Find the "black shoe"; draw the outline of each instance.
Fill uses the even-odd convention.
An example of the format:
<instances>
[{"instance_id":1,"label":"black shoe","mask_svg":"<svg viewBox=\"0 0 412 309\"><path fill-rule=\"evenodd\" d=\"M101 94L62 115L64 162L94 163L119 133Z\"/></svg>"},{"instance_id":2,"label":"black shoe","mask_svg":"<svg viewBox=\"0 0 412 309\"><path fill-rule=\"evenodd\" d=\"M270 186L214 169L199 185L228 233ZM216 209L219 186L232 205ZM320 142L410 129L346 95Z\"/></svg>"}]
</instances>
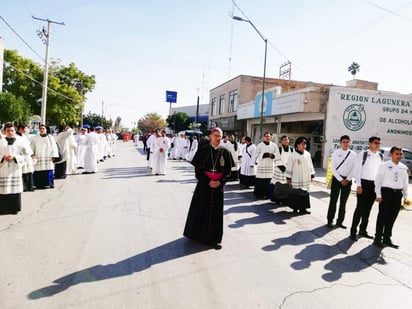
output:
<instances>
[{"instance_id":1,"label":"black shoe","mask_svg":"<svg viewBox=\"0 0 412 309\"><path fill-rule=\"evenodd\" d=\"M392 248L398 249L399 247L399 245L394 244L390 241L392 240L387 240L386 242L385 239L382 243L382 244Z\"/></svg>"},{"instance_id":2,"label":"black shoe","mask_svg":"<svg viewBox=\"0 0 412 309\"><path fill-rule=\"evenodd\" d=\"M384 247L382 242L380 241L375 240L373 243L376 247L383 248Z\"/></svg>"},{"instance_id":3,"label":"black shoe","mask_svg":"<svg viewBox=\"0 0 412 309\"><path fill-rule=\"evenodd\" d=\"M311 212L306 210L300 210L299 214L303 215L307 214L311 214Z\"/></svg>"},{"instance_id":4,"label":"black shoe","mask_svg":"<svg viewBox=\"0 0 412 309\"><path fill-rule=\"evenodd\" d=\"M336 224L335 227L338 228L347 229L347 227L345 225L341 224Z\"/></svg>"},{"instance_id":5,"label":"black shoe","mask_svg":"<svg viewBox=\"0 0 412 309\"><path fill-rule=\"evenodd\" d=\"M361 231L358 235L365 238L371 239L375 238L374 237L370 235L366 232L362 232L361 234Z\"/></svg>"},{"instance_id":6,"label":"black shoe","mask_svg":"<svg viewBox=\"0 0 412 309\"><path fill-rule=\"evenodd\" d=\"M358 240L356 234L350 234L349 238L353 241L357 241Z\"/></svg>"},{"instance_id":7,"label":"black shoe","mask_svg":"<svg viewBox=\"0 0 412 309\"><path fill-rule=\"evenodd\" d=\"M332 228L335 226L330 222L328 222L327 225L327 227Z\"/></svg>"}]
</instances>

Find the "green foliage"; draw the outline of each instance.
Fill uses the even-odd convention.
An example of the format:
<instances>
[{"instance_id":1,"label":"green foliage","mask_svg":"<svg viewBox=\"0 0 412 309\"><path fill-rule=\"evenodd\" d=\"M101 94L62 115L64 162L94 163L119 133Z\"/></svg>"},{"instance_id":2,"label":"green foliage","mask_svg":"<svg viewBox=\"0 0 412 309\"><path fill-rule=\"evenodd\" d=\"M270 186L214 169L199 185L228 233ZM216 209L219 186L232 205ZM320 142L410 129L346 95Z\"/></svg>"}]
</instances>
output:
<instances>
[{"instance_id":1,"label":"green foliage","mask_svg":"<svg viewBox=\"0 0 412 309\"><path fill-rule=\"evenodd\" d=\"M67 67L61 65L57 62L51 62L49 66L48 87L46 110L46 123L54 125L77 124L80 122L80 112L84 104L86 94L94 89L96 81L94 75L89 76L82 72L72 63ZM30 114L35 115L40 115L41 109L42 86L44 67L35 63L31 60L20 57L16 51L5 50L4 57L5 63L3 92L13 93L17 97L22 97L28 106Z\"/></svg>"},{"instance_id":2,"label":"green foliage","mask_svg":"<svg viewBox=\"0 0 412 309\"><path fill-rule=\"evenodd\" d=\"M142 118L138 120L138 129L142 132L149 132L153 130L165 128L167 124L166 122L159 114L155 113L148 113Z\"/></svg>"},{"instance_id":3,"label":"green foliage","mask_svg":"<svg viewBox=\"0 0 412 309\"><path fill-rule=\"evenodd\" d=\"M30 117L30 112L29 107L22 97L17 98L11 93L0 93L0 124L7 122L12 122L19 123L28 121Z\"/></svg>"},{"instance_id":4,"label":"green foliage","mask_svg":"<svg viewBox=\"0 0 412 309\"><path fill-rule=\"evenodd\" d=\"M168 127L172 129L175 132L183 131L187 129L191 123L191 122L187 114L183 112L178 112L171 115L169 115L166 120L167 124L168 122Z\"/></svg>"},{"instance_id":5,"label":"green foliage","mask_svg":"<svg viewBox=\"0 0 412 309\"><path fill-rule=\"evenodd\" d=\"M4 58L5 64L3 74L3 91L14 94L17 97L22 97L28 105L30 110L31 114L40 114L40 110L41 106L39 100L42 95L42 89L41 82L43 79L43 71L38 64L34 63L32 60L23 58L18 55L16 51L6 50L4 52Z\"/></svg>"},{"instance_id":6,"label":"green foliage","mask_svg":"<svg viewBox=\"0 0 412 309\"><path fill-rule=\"evenodd\" d=\"M92 127L101 126L105 129L107 129L111 128L113 124L112 121L113 120L108 120L100 115L93 113L93 115L90 111L88 114L83 117L83 121L84 125L89 125Z\"/></svg>"}]
</instances>

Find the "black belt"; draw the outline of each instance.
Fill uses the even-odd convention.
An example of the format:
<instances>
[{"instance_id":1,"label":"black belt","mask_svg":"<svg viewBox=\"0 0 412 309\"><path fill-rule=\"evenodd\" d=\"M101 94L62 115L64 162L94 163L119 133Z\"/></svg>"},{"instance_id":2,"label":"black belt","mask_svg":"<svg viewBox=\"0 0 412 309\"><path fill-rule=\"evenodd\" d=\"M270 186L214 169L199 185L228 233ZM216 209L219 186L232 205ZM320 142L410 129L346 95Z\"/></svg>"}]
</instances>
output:
<instances>
[{"instance_id":1,"label":"black belt","mask_svg":"<svg viewBox=\"0 0 412 309\"><path fill-rule=\"evenodd\" d=\"M374 181L373 180L361 179L361 183L363 181L364 182L374 184Z\"/></svg>"},{"instance_id":2,"label":"black belt","mask_svg":"<svg viewBox=\"0 0 412 309\"><path fill-rule=\"evenodd\" d=\"M401 192L404 190L402 189L397 189L386 187L382 187L381 190L383 191L394 192L396 193Z\"/></svg>"}]
</instances>

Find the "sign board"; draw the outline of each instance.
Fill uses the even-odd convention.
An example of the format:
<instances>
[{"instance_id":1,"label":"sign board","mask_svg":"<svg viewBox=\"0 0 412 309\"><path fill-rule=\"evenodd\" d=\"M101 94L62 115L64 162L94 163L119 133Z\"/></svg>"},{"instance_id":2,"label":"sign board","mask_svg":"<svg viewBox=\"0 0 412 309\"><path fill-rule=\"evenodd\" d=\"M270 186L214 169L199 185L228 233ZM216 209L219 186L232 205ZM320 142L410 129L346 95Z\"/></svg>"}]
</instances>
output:
<instances>
[{"instance_id":1,"label":"sign board","mask_svg":"<svg viewBox=\"0 0 412 309\"><path fill-rule=\"evenodd\" d=\"M166 91L166 102L171 103L176 103L177 101L177 92L175 91Z\"/></svg>"},{"instance_id":2,"label":"sign board","mask_svg":"<svg viewBox=\"0 0 412 309\"><path fill-rule=\"evenodd\" d=\"M282 115L287 114L304 112L304 103L305 95L302 93L298 93L296 94L288 95L284 95L277 97L273 99L271 115Z\"/></svg>"},{"instance_id":3,"label":"sign board","mask_svg":"<svg viewBox=\"0 0 412 309\"><path fill-rule=\"evenodd\" d=\"M339 142L340 136L346 134L350 136L351 140L351 149L357 152L368 148L368 138L374 135L381 137L382 147L391 147L395 145L410 149L412 148L412 95L405 95L392 92L378 91L344 87L332 86L329 92L325 132L326 142L324 150L324 157L329 156L334 150L339 148Z\"/></svg>"},{"instance_id":4,"label":"sign board","mask_svg":"<svg viewBox=\"0 0 412 309\"><path fill-rule=\"evenodd\" d=\"M272 102L273 92L271 91L269 92L265 92L263 105L263 109L262 106L262 93L258 94L255 96L254 115L256 117L260 117L262 112L262 116L269 116L271 115L272 107Z\"/></svg>"}]
</instances>

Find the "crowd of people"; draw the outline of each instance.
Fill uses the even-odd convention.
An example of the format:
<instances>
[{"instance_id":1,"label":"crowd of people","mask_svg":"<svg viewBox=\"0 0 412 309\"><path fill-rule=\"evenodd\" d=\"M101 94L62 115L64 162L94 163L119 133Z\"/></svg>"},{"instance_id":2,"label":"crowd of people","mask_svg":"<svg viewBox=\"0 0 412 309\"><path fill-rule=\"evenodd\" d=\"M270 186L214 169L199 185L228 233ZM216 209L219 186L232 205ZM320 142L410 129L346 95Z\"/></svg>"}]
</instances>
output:
<instances>
[{"instance_id":1,"label":"crowd of people","mask_svg":"<svg viewBox=\"0 0 412 309\"><path fill-rule=\"evenodd\" d=\"M287 135L282 136L279 145L272 141L272 133L264 132L262 141L255 146L249 136L243 136L239 143L233 135L225 136L219 128L213 128L209 137L199 141L195 138L182 135L168 137L165 132L153 132L144 139L148 167L157 175L165 175L167 160L187 160L193 165L198 182L191 202L184 232L186 237L220 248L223 230L223 187L227 181L238 181L245 190L252 187L255 198L268 200L291 207L294 214L299 215L310 214L310 203L309 186L315 175L315 171L310 153L305 149L310 142L303 136L296 139L292 148ZM357 185L356 191L357 203L353 216L349 238L355 242L360 237L374 239L373 244L381 248L385 246L399 248L391 241L392 229L404 197L404 203L408 203L408 180L407 167L401 163L402 148L394 146L391 150L391 161L384 162L379 150L380 146L380 137L372 136L369 140L369 148L357 154L350 149L350 137L345 135L340 138L340 147L332 155L332 175L330 201L326 216L328 228L347 228L344 224L347 200L351 191L352 181L355 180ZM377 218L375 238L368 234L367 229L371 208L376 200L379 204L379 212ZM340 203L336 223L334 223L338 199ZM158 154L160 148L162 155Z\"/></svg>"},{"instance_id":2,"label":"crowd of people","mask_svg":"<svg viewBox=\"0 0 412 309\"><path fill-rule=\"evenodd\" d=\"M196 136L168 135L165 130L155 130L142 136L148 167L153 175L166 175L168 160L186 160L194 166L197 183L190 206L184 230L184 236L220 249L223 232L223 215L224 185L230 181L238 181L244 190L253 187L253 194L256 199L266 199L290 207L295 215L310 215L309 185L315 176L315 171L310 153L306 149L309 142L303 135L296 139L292 147L287 135L282 136L278 145L273 141L271 132L265 132L260 143L254 145L250 137L245 135L238 143L234 135L225 136L220 128L213 128L209 136L198 139ZM15 127L13 123L6 123L0 136L0 214L17 214L21 209L21 193L48 188L54 188L54 180L78 173L88 174L98 172L98 164L115 155L117 135L111 130L105 130L99 126L94 128L86 126L76 132L69 126L61 127L55 136L46 125L39 125L39 134L29 134L25 123ZM328 227L346 229L344 222L348 197L351 191L352 181L356 181L356 192L357 202L350 229L350 239L356 242L359 237L374 239L373 244L379 247L388 246L398 248L391 240L393 226L398 214L402 200L407 204L409 178L406 166L401 163L402 148L395 146L390 150L391 160L384 162L380 150L380 137L370 136L368 149L357 154L350 149L350 137L344 134L340 139L340 147L333 152L331 159L332 180L329 205L326 217ZM371 209L376 200L380 204L374 238L367 230ZM339 206L335 223L338 199Z\"/></svg>"},{"instance_id":3,"label":"crowd of people","mask_svg":"<svg viewBox=\"0 0 412 309\"><path fill-rule=\"evenodd\" d=\"M37 130L30 133L26 124L20 124L16 127L13 122L4 124L3 135L0 131L0 214L17 214L21 209L21 192L30 192L41 189L54 189L54 179L65 179L66 175L83 174L90 174L98 171L98 164L115 155L117 135L111 130L105 130L99 126L95 127L85 126L76 132L69 126L59 128L57 134L53 134L48 126L41 124Z\"/></svg>"}]
</instances>

